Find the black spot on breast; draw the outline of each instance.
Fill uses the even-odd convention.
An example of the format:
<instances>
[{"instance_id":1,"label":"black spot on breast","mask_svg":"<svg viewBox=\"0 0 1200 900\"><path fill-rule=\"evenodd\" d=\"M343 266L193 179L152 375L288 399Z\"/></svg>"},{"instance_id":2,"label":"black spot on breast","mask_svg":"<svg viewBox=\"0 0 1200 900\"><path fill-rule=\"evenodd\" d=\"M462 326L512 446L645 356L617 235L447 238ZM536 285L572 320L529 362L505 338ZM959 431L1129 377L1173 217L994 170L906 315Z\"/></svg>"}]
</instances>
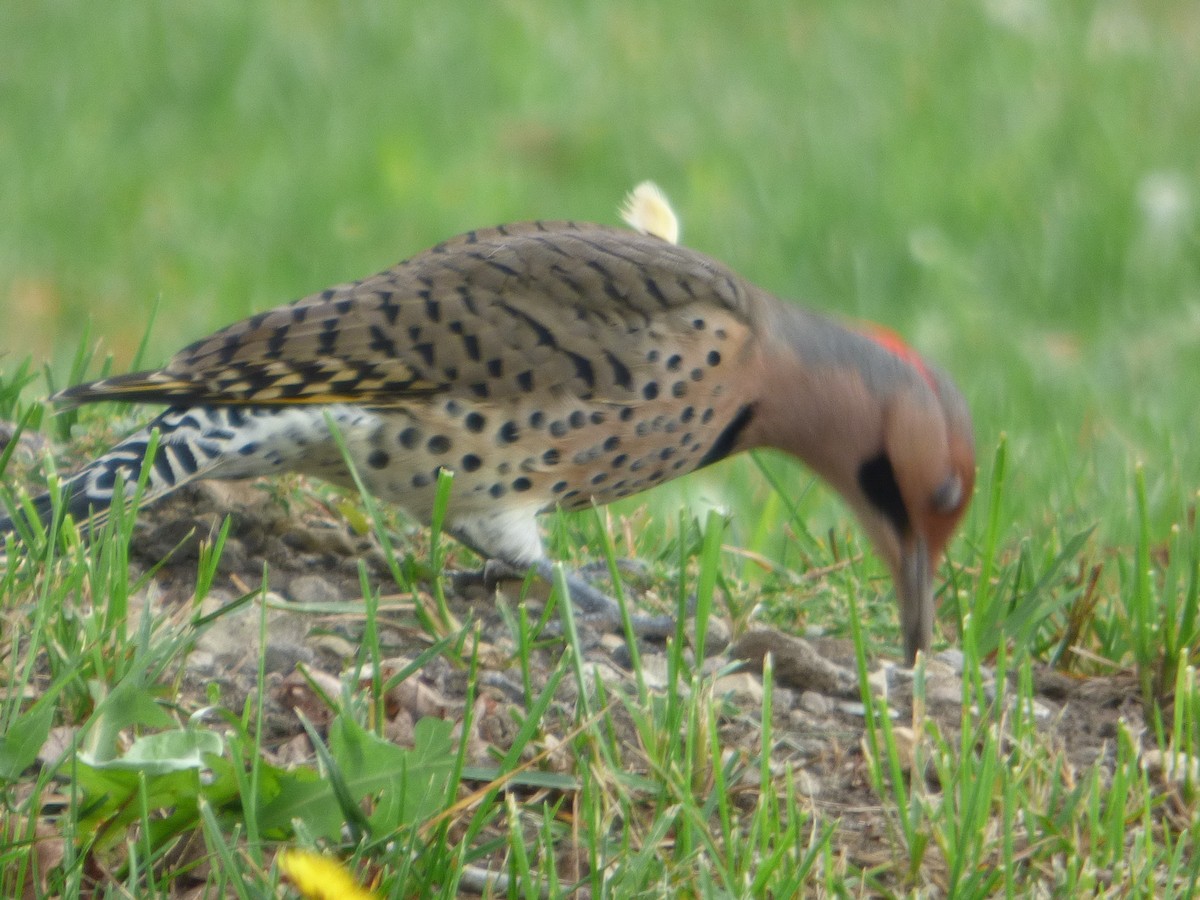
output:
<instances>
[{"instance_id":1,"label":"black spot on breast","mask_svg":"<svg viewBox=\"0 0 1200 900\"><path fill-rule=\"evenodd\" d=\"M604 451L610 452L616 449L620 444L621 440L619 436L614 435L606 439L602 445Z\"/></svg>"},{"instance_id":2,"label":"black spot on breast","mask_svg":"<svg viewBox=\"0 0 1200 900\"><path fill-rule=\"evenodd\" d=\"M467 429L474 433L479 433L483 431L486 426L486 418L481 414L477 412L471 412L465 416L464 423Z\"/></svg>"},{"instance_id":3,"label":"black spot on breast","mask_svg":"<svg viewBox=\"0 0 1200 900\"><path fill-rule=\"evenodd\" d=\"M524 476L521 476L513 480L512 485L512 489L517 492L522 492L527 491L532 487L532 483L530 479Z\"/></svg>"},{"instance_id":4,"label":"black spot on breast","mask_svg":"<svg viewBox=\"0 0 1200 900\"><path fill-rule=\"evenodd\" d=\"M434 435L428 441L426 446L429 452L437 454L447 452L451 446L451 441L446 435Z\"/></svg>"},{"instance_id":5,"label":"black spot on breast","mask_svg":"<svg viewBox=\"0 0 1200 900\"><path fill-rule=\"evenodd\" d=\"M900 534L906 534L910 528L910 520L890 460L884 452L861 464L858 471L858 482L869 502L888 519Z\"/></svg>"},{"instance_id":6,"label":"black spot on breast","mask_svg":"<svg viewBox=\"0 0 1200 900\"><path fill-rule=\"evenodd\" d=\"M674 372L680 369L682 362L682 357L678 354L674 354L666 360L666 368L670 371Z\"/></svg>"},{"instance_id":7,"label":"black spot on breast","mask_svg":"<svg viewBox=\"0 0 1200 900\"><path fill-rule=\"evenodd\" d=\"M498 431L497 435L499 443L513 443L518 439L519 431L517 424L511 420L505 422Z\"/></svg>"},{"instance_id":8,"label":"black spot on breast","mask_svg":"<svg viewBox=\"0 0 1200 900\"><path fill-rule=\"evenodd\" d=\"M516 375L516 381L520 390L527 392L533 391L533 375L530 370L526 370Z\"/></svg>"},{"instance_id":9,"label":"black spot on breast","mask_svg":"<svg viewBox=\"0 0 1200 900\"><path fill-rule=\"evenodd\" d=\"M412 477L411 481L413 488L421 488L428 487L432 482L431 478L427 474L421 473L417 473Z\"/></svg>"},{"instance_id":10,"label":"black spot on breast","mask_svg":"<svg viewBox=\"0 0 1200 900\"><path fill-rule=\"evenodd\" d=\"M559 449L552 448L545 451L542 455L542 461L547 465L556 465L560 462L561 456Z\"/></svg>"},{"instance_id":11,"label":"black spot on breast","mask_svg":"<svg viewBox=\"0 0 1200 900\"><path fill-rule=\"evenodd\" d=\"M465 472L475 472L481 467L482 461L480 457L474 454L468 453L462 457L461 463Z\"/></svg>"},{"instance_id":12,"label":"black spot on breast","mask_svg":"<svg viewBox=\"0 0 1200 900\"><path fill-rule=\"evenodd\" d=\"M399 444L406 449L415 449L421 438L421 431L412 425L403 429L399 434L397 439Z\"/></svg>"},{"instance_id":13,"label":"black spot on breast","mask_svg":"<svg viewBox=\"0 0 1200 900\"><path fill-rule=\"evenodd\" d=\"M713 367L718 366L721 360L721 356L719 352L715 350L710 350L706 357L706 361L708 365Z\"/></svg>"},{"instance_id":14,"label":"black spot on breast","mask_svg":"<svg viewBox=\"0 0 1200 900\"><path fill-rule=\"evenodd\" d=\"M657 398L659 393L659 387L657 382L649 382L644 386L642 391L643 397L647 400L653 400Z\"/></svg>"},{"instance_id":15,"label":"black spot on breast","mask_svg":"<svg viewBox=\"0 0 1200 900\"><path fill-rule=\"evenodd\" d=\"M583 427L586 423L586 416L582 411L576 410L569 415L568 420L571 427L578 429Z\"/></svg>"},{"instance_id":16,"label":"black spot on breast","mask_svg":"<svg viewBox=\"0 0 1200 900\"><path fill-rule=\"evenodd\" d=\"M735 416L724 428L699 462L697 467L703 467L719 461L729 455L741 434L752 419L754 414L754 405L745 405L740 408ZM706 414L711 413L711 409Z\"/></svg>"},{"instance_id":17,"label":"black spot on breast","mask_svg":"<svg viewBox=\"0 0 1200 900\"><path fill-rule=\"evenodd\" d=\"M539 410L531 413L528 420L531 428L537 429L542 427L545 421L545 414Z\"/></svg>"},{"instance_id":18,"label":"black spot on breast","mask_svg":"<svg viewBox=\"0 0 1200 900\"><path fill-rule=\"evenodd\" d=\"M489 494L494 498L500 498L507 492L507 488L503 484L495 483L489 489Z\"/></svg>"},{"instance_id":19,"label":"black spot on breast","mask_svg":"<svg viewBox=\"0 0 1200 900\"><path fill-rule=\"evenodd\" d=\"M550 423L549 430L550 434L555 437L564 437L568 432L568 427L566 423L560 420L556 420Z\"/></svg>"},{"instance_id":20,"label":"black spot on breast","mask_svg":"<svg viewBox=\"0 0 1200 900\"><path fill-rule=\"evenodd\" d=\"M503 360L499 358L493 358L488 361L486 366L488 374L494 378L499 378L503 373Z\"/></svg>"},{"instance_id":21,"label":"black spot on breast","mask_svg":"<svg viewBox=\"0 0 1200 900\"><path fill-rule=\"evenodd\" d=\"M687 386L685 382L682 381L678 381L673 384L671 390L672 396L676 398L681 398L687 394Z\"/></svg>"},{"instance_id":22,"label":"black spot on breast","mask_svg":"<svg viewBox=\"0 0 1200 900\"><path fill-rule=\"evenodd\" d=\"M634 417L634 409L631 407L623 407L618 415L621 422L628 422Z\"/></svg>"},{"instance_id":23,"label":"black spot on breast","mask_svg":"<svg viewBox=\"0 0 1200 900\"><path fill-rule=\"evenodd\" d=\"M371 468L379 470L387 467L390 461L390 457L388 453L381 449L375 449L367 456L367 463Z\"/></svg>"}]
</instances>

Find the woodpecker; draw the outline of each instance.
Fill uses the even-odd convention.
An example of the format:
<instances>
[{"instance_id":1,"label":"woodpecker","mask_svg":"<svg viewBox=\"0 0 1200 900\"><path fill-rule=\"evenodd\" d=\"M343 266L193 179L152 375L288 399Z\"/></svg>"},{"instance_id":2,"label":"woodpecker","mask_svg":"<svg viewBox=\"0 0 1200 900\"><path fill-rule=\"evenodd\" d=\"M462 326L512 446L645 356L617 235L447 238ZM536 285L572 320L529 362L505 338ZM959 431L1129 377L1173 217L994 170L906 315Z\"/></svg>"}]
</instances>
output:
<instances>
[{"instance_id":1,"label":"woodpecker","mask_svg":"<svg viewBox=\"0 0 1200 900\"><path fill-rule=\"evenodd\" d=\"M972 425L966 402L949 377L886 331L848 326L775 297L709 256L672 242L677 225L657 212L640 231L567 221L535 221L466 232L364 280L333 287L236 323L181 350L161 369L111 377L65 389L52 399L66 404L117 401L165 405L161 415L63 483L64 505L77 521L102 519L119 479L129 490L139 478L153 428L161 437L142 496L150 502L195 479L236 479L294 470L348 486L353 481L331 429L336 427L367 490L429 523L440 471L455 473L445 526L461 543L510 570L552 574L535 517L553 509L575 510L629 496L751 448L775 448L799 458L846 500L893 576L907 661L930 646L934 613L933 572L972 495L975 475ZM580 578L570 577L571 597L586 610L618 622L615 603ZM35 499L37 515L49 520L50 499ZM0 519L0 533L13 530L12 520Z\"/></svg>"}]
</instances>

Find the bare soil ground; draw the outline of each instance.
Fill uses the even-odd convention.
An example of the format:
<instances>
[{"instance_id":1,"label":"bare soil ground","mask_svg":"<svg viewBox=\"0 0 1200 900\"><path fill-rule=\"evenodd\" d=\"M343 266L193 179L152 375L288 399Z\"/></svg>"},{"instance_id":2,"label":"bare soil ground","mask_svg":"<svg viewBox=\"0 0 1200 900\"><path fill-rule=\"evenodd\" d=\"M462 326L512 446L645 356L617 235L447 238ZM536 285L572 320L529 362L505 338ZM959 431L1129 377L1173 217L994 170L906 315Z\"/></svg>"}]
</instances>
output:
<instances>
[{"instance_id":1,"label":"bare soil ground","mask_svg":"<svg viewBox=\"0 0 1200 900\"><path fill-rule=\"evenodd\" d=\"M147 586L152 607L165 615L187 604L193 593L199 536L211 534L227 512L234 524L207 607L213 609L261 586L265 566L269 590L285 607L270 609L267 633L268 750L281 762L311 760L313 754L295 711L300 708L314 722L328 722L330 713L296 670L299 665L329 682L334 697L364 630L361 614L313 613L311 605L360 600L360 559L383 594L382 636L390 666L397 669L427 648L432 640L413 614L414 591L398 594L384 557L372 538L352 534L342 518L310 502L289 510L277 496L246 484L203 484L142 512L133 544L133 567L146 571L169 555ZM857 866L884 865L894 854L888 816L867 775L864 756L865 727L851 646L836 640L808 642L765 628L727 636L717 627L711 639L721 649L705 663L711 672L743 659L741 671L720 678L713 691L725 698L722 728L726 750L755 760L761 745L761 660L768 650L774 655L776 678L773 700L773 769L790 773L818 818L836 823L835 847ZM1043 669L1034 674L1038 728L1063 763L1077 771L1109 765L1119 718L1138 733L1143 713L1133 679L1083 679ZM450 594L451 611L463 621L479 621L485 649L469 751L474 762L487 763L516 733L512 706L522 706L522 679L515 662L513 637L493 598L479 586ZM223 704L236 712L257 690L259 609L251 603L212 624L188 659L178 703L185 712L209 705L216 684ZM414 720L426 714L461 720L468 690L465 669L439 657L388 699L389 735L402 744L410 739ZM963 695L952 651L930 661L925 708L952 747L957 745ZM607 686L636 697L627 647L617 636L587 634L588 662ZM911 724L911 680L895 666L884 666L874 674L877 691L885 684L898 727ZM577 688L573 679L563 679L556 702L544 724L551 739L572 727ZM666 676L664 644L647 640L638 646L650 686L661 688ZM532 652L534 688L541 686L559 658L562 642L548 637ZM617 711L618 732L630 748L629 759L638 759L636 732ZM499 589L514 603L521 585L504 582ZM571 760L552 754L546 765L570 769ZM420 559L422 534L416 532L414 558Z\"/></svg>"}]
</instances>

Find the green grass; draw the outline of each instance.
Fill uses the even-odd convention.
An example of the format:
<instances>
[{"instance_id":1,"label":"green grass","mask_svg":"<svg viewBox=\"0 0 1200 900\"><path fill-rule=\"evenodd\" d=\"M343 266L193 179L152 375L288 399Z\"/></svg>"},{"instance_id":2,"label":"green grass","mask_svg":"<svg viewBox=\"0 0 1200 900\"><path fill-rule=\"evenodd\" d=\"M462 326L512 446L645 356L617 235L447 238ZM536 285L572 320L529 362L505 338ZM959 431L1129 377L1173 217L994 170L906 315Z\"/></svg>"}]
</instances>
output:
<instances>
[{"instance_id":1,"label":"green grass","mask_svg":"<svg viewBox=\"0 0 1200 900\"><path fill-rule=\"evenodd\" d=\"M1200 10L1194 3L922 2L574 4L274 3L179 6L4 5L0 16L0 414L89 454L113 409L55 418L34 405L48 389L90 372L156 364L182 345L250 312L377 270L465 228L533 217L613 221L622 194L645 177L663 185L683 219L683 239L785 297L893 327L955 375L976 415L980 486L945 572L940 636L968 658L1017 673L1017 688L992 698L966 679L961 738L915 722L941 790L905 780L881 717L873 778L896 851L888 864L864 869L847 861L828 822L766 761L723 756L722 703L679 656L666 695L592 696L572 738L574 818L590 834L593 894L785 895L793 888L839 895L956 886L966 896L1031 890L1135 892L1194 883L1194 784L1164 792L1141 765L1147 747L1194 755L1200 730L1195 674L1200 538L1193 523L1200 472L1192 372L1200 371L1200 176L1194 151L1200 128ZM122 691L160 698L205 622L141 620L120 540L60 546L31 535L32 551L1 573L0 870L27 864L38 802L67 785L57 824L69 851L56 876L68 894L101 836L123 849L112 880L138 896L167 896L173 885L148 837L157 812L149 773L132 790L121 831L93 828L77 752L30 769L32 738L56 725L77 727L77 749L153 718L148 731L169 729L151 705L121 705ZM637 524L635 544L585 517L549 525L560 556L638 553L663 572L687 564L728 593L735 614L849 635L853 602L865 654L897 653L893 606L877 598L883 573L838 502L797 465L764 453L613 508ZM463 866L502 847L516 894L549 885L542 860L562 837L560 810L495 790L476 806L425 829L399 816L344 851L399 897L411 880L450 893ZM1114 785L1069 767L1026 717L1030 658L1094 676L1132 670L1151 711L1151 735L1114 738ZM275 889L268 853L282 838L256 819L267 793L252 721L234 709L221 791L172 787L195 802L187 830L213 860L212 891L258 897ZM653 779L621 781L624 750L605 723L616 713L633 718ZM720 542L772 561L774 572L714 547L712 508L731 513ZM526 742L562 731L530 693ZM373 726L362 697L335 698L346 725ZM2 454L6 482L34 479L39 462ZM561 678L580 678L578 647L566 653ZM445 650L470 665L471 641L464 636ZM368 640L358 664L371 670L381 649ZM434 607L424 625L442 637L448 625ZM724 787L757 783L736 805ZM805 582L805 570L832 565L828 577ZM421 847L418 859L382 849Z\"/></svg>"}]
</instances>

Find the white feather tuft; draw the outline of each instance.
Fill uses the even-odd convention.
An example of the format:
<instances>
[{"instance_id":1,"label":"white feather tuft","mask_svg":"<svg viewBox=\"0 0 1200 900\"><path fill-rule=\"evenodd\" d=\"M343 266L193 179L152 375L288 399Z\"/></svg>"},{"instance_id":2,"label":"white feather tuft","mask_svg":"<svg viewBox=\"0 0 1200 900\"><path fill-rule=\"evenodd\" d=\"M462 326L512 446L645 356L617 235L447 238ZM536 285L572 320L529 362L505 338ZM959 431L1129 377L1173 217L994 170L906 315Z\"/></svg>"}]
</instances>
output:
<instances>
[{"instance_id":1,"label":"white feather tuft","mask_svg":"<svg viewBox=\"0 0 1200 900\"><path fill-rule=\"evenodd\" d=\"M679 221L665 194L657 185L650 181L644 181L636 186L627 196L621 211L621 217L629 226L642 233L658 237L676 245L679 239Z\"/></svg>"}]
</instances>

